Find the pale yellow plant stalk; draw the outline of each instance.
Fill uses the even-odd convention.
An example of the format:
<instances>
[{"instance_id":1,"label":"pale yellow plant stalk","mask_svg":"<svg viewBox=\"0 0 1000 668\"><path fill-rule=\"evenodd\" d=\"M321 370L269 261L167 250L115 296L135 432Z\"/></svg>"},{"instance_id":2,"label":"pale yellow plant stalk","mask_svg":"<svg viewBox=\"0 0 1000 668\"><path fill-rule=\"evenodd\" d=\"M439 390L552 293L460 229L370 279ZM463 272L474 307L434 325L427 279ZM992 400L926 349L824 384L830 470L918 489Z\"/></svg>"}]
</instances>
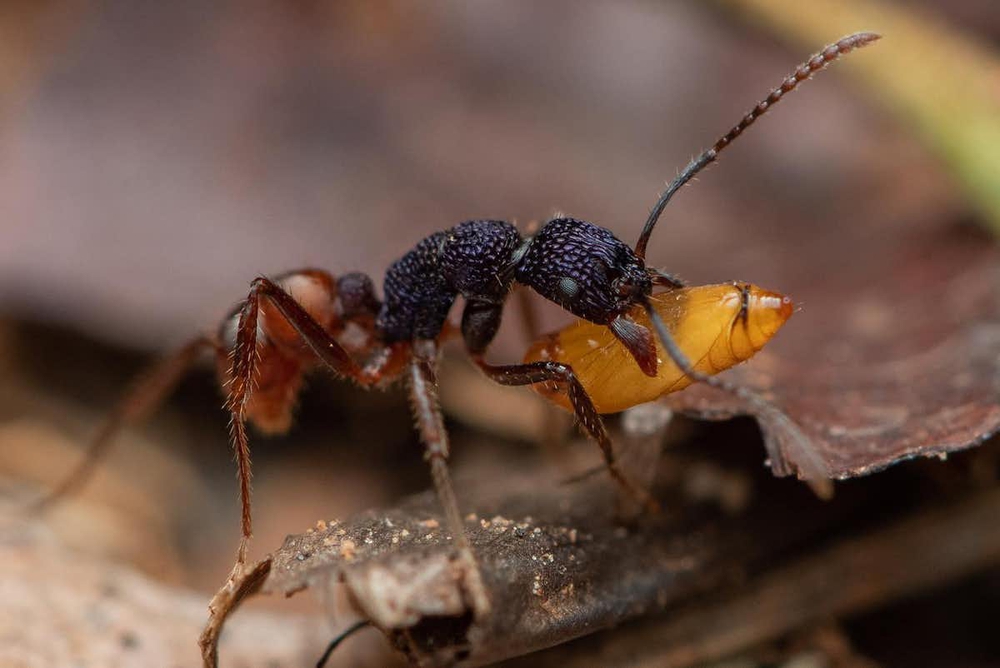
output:
<instances>
[{"instance_id":1,"label":"pale yellow plant stalk","mask_svg":"<svg viewBox=\"0 0 1000 668\"><path fill-rule=\"evenodd\" d=\"M873 30L885 38L862 58L848 60L837 68L862 81L872 95L907 123L927 146L941 158L994 233L1000 234L1000 53L972 35L963 32L941 15L915 10L905 3L893 4L869 0L715 0L724 8L742 13L751 21L805 48L815 48L847 33Z\"/></svg>"}]
</instances>

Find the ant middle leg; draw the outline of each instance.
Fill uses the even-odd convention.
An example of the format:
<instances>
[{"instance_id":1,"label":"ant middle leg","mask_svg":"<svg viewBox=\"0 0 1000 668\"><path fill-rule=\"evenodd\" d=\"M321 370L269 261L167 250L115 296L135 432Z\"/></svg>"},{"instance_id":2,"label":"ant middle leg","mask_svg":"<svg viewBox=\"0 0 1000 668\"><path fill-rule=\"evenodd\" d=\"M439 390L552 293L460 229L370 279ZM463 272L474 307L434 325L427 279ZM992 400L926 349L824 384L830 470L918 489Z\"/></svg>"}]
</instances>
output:
<instances>
[{"instance_id":1,"label":"ant middle leg","mask_svg":"<svg viewBox=\"0 0 1000 668\"><path fill-rule=\"evenodd\" d=\"M408 382L413 411L425 450L425 459L429 462L436 491L443 508L447 526L466 566L464 577L465 588L475 617L480 619L489 613L490 605L476 559L469 544L448 469L449 445L437 394L438 345L433 339L419 339L413 342L413 352L409 367Z\"/></svg>"},{"instance_id":2,"label":"ant middle leg","mask_svg":"<svg viewBox=\"0 0 1000 668\"><path fill-rule=\"evenodd\" d=\"M158 362L141 375L126 392L103 423L88 445L82 459L61 481L30 506L30 512L43 512L84 485L113 445L115 438L125 427L142 422L161 404L176 386L184 374L206 349L212 349L218 354L225 354L216 339L201 335Z\"/></svg>"}]
</instances>

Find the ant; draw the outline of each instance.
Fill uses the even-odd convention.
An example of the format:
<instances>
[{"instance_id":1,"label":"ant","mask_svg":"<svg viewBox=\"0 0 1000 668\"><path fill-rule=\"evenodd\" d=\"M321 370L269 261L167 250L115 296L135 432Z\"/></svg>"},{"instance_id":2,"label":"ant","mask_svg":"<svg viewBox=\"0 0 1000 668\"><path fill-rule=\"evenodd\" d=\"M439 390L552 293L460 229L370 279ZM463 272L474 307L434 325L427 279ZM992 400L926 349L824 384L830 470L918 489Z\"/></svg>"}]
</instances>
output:
<instances>
[{"instance_id":1,"label":"ant","mask_svg":"<svg viewBox=\"0 0 1000 668\"><path fill-rule=\"evenodd\" d=\"M233 571L224 589L243 573L251 534L250 465L247 420L266 433L286 432L304 373L319 365L366 388L383 387L397 380L406 381L418 429L447 524L465 568L463 584L475 617L489 614L489 601L464 530L447 465L450 449L436 392L440 343L454 333L446 318L459 294L465 301L459 330L468 355L487 377L503 385L555 384L564 392L579 423L601 449L606 468L615 482L652 511L657 502L620 470L600 414L573 365L550 358L509 365L491 365L484 356L499 327L506 298L518 282L582 319L606 329L627 352L646 378L658 377L657 341L688 382L702 382L734 394L802 439L788 418L758 394L703 372L686 357L654 305L654 286L670 292L686 288L680 279L645 264L647 243L662 212L676 192L706 167L754 122L801 83L840 57L880 38L871 32L843 37L807 60L711 147L690 162L668 186L653 207L633 250L606 228L579 219L560 217L548 221L532 236L523 237L511 223L498 220L470 220L424 238L386 270L381 301L369 276L352 272L337 278L320 269L299 269L274 278L260 277L253 281L247 298L224 320L215 335L198 337L153 369L128 395L96 436L82 465L43 500L47 504L79 484L123 425L137 421L160 402L203 349L216 354L219 379L225 391L240 485L242 534ZM741 317L748 321L753 304L749 289L741 289Z\"/></svg>"}]
</instances>

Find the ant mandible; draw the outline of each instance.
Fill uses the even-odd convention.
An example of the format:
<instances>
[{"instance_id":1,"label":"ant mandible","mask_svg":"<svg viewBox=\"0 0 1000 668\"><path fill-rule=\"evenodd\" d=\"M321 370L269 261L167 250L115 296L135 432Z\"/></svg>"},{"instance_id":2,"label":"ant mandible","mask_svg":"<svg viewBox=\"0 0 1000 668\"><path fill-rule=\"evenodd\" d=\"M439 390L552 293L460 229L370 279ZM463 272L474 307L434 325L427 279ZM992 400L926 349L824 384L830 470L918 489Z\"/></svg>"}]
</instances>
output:
<instances>
[{"instance_id":1,"label":"ant mandible","mask_svg":"<svg viewBox=\"0 0 1000 668\"><path fill-rule=\"evenodd\" d=\"M722 138L688 164L657 199L633 250L604 227L566 216L547 221L533 236L522 237L512 223L496 220L472 220L426 237L387 269L383 284L384 300L378 300L370 277L352 272L337 279L321 269L304 269L253 281L247 298L225 319L215 336L200 336L156 367L130 392L97 435L81 465L43 500L47 504L79 484L123 425L139 420L163 399L186 369L206 347L216 354L219 378L226 392L240 485L242 535L230 582L244 570L251 533L250 462L246 420L268 433L287 431L304 373L319 364L367 389L405 378L418 428L447 524L467 568L463 582L474 615L485 615L490 607L464 530L448 470L449 443L437 397L437 374L440 343L450 332L446 317L459 294L465 299L460 330L467 353L486 376L503 385L555 384L564 390L578 421L601 449L606 467L616 482L652 510L657 504L645 490L631 483L619 468L599 412L571 366L551 359L499 366L488 363L484 356L499 327L505 300L516 281L580 318L608 328L647 377L656 377L659 362L653 333L629 314L641 306L666 353L687 378L733 392L761 413L790 423L781 412L756 393L697 370L683 354L651 301L654 285L671 291L684 287L683 281L645 264L646 245L664 208L676 192L708 165L757 119L802 82L843 55L880 38L874 33L858 33L838 40L802 64Z\"/></svg>"}]
</instances>

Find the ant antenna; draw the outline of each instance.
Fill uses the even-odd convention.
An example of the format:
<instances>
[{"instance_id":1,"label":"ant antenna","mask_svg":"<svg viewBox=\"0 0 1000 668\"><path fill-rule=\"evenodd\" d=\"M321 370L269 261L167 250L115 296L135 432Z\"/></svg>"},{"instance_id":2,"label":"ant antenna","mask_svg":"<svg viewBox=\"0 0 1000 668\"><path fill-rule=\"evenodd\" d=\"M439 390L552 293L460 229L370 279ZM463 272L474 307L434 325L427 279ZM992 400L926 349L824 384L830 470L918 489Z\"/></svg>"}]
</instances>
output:
<instances>
[{"instance_id":1,"label":"ant antenna","mask_svg":"<svg viewBox=\"0 0 1000 668\"><path fill-rule=\"evenodd\" d=\"M333 652L339 645L343 641L349 636L371 624L370 620L363 619L356 622L347 628L338 635L332 639L321 657L317 663L315 668L323 668L329 659Z\"/></svg>"},{"instance_id":2,"label":"ant antenna","mask_svg":"<svg viewBox=\"0 0 1000 668\"><path fill-rule=\"evenodd\" d=\"M674 340L659 314L648 299L644 298L642 303L666 352L679 369L693 381L700 382L733 395L742 400L760 421L772 469L779 475L792 473L788 460L782 453L783 445L794 454L793 458L800 478L806 481L820 498L829 499L832 495L832 485L828 478L827 467L815 451L809 439L791 419L775 405L753 390L730 382L716 376L711 376L696 370L687 357Z\"/></svg>"},{"instance_id":3,"label":"ant antenna","mask_svg":"<svg viewBox=\"0 0 1000 668\"><path fill-rule=\"evenodd\" d=\"M815 54L803 63L763 100L750 111L726 134L717 141L713 146L691 161L675 179L669 184L652 209L636 244L635 252L638 257L645 259L646 247L654 227L666 206L675 193L702 170L717 159L718 155L758 119L787 94L796 89L798 85L842 56L880 39L881 35L869 32L861 32L844 37Z\"/></svg>"}]
</instances>

